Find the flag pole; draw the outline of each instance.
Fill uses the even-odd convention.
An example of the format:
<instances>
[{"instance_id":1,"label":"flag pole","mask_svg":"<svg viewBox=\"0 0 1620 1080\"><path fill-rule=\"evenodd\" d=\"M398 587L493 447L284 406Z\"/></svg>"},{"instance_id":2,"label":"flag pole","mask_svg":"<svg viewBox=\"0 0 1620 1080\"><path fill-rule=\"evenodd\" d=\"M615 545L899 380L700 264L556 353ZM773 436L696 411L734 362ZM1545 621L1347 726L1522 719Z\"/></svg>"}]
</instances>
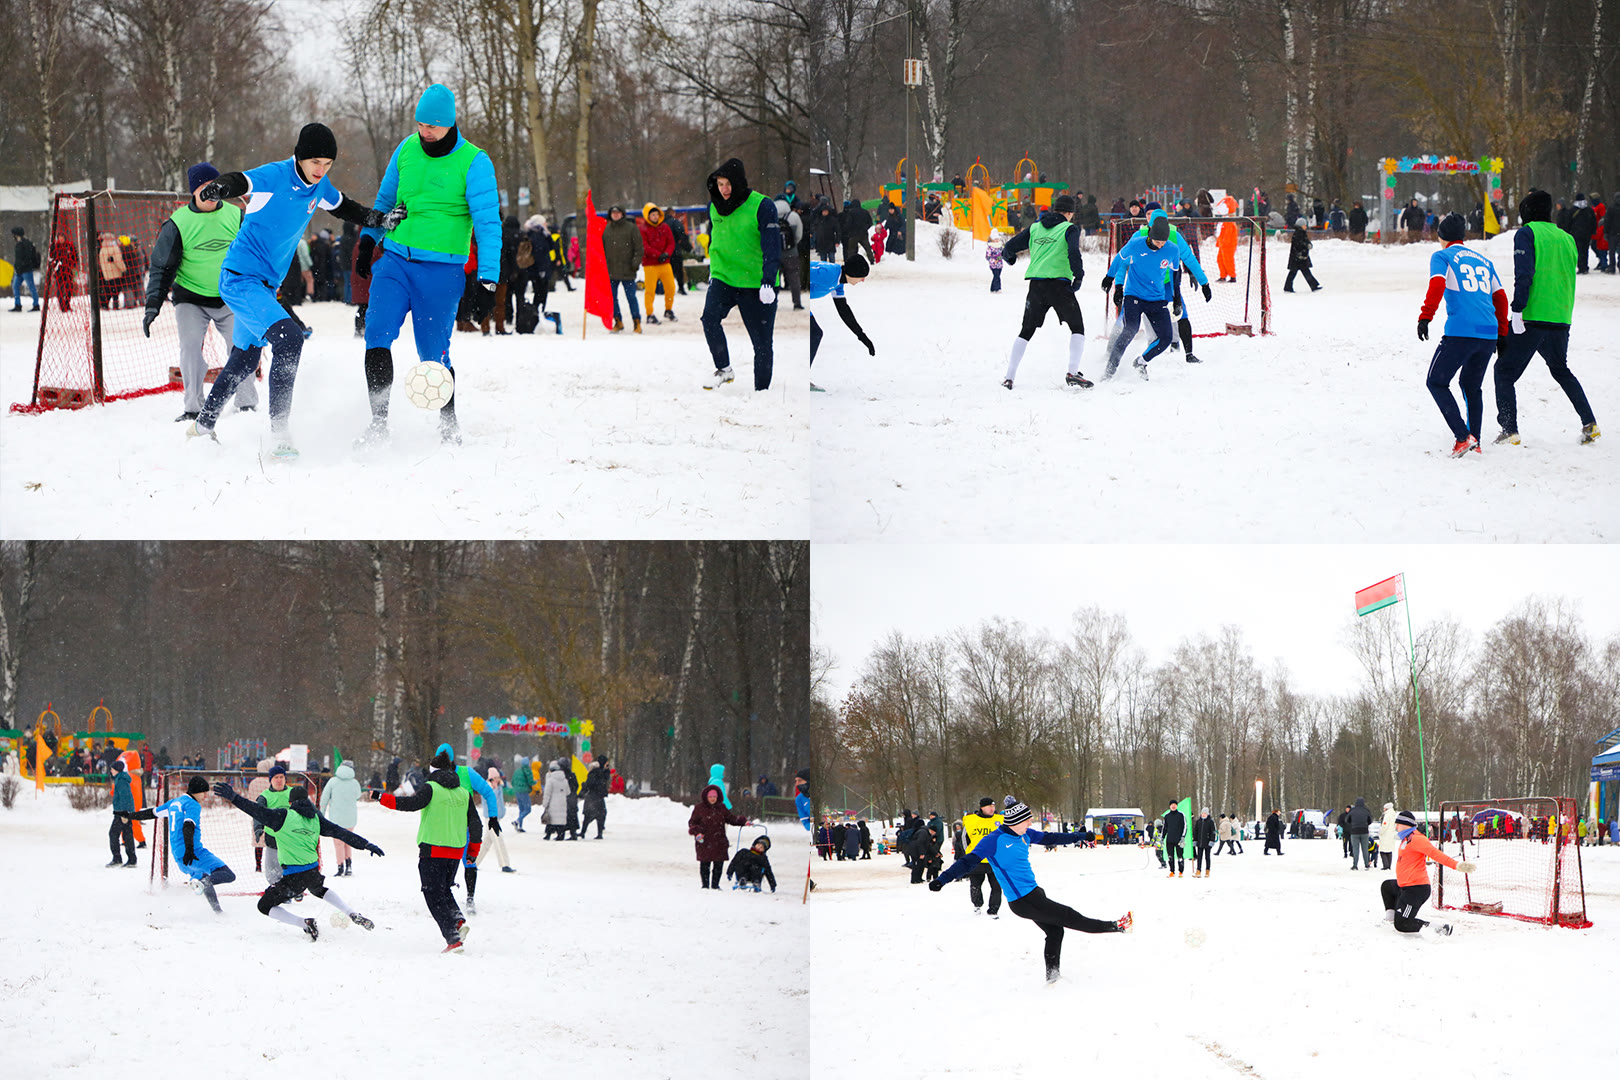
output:
<instances>
[{"instance_id":1,"label":"flag pole","mask_svg":"<svg viewBox=\"0 0 1620 1080\"><path fill-rule=\"evenodd\" d=\"M1409 655L1413 693L1417 719L1417 726L1420 756L1420 774L1422 779L1423 807L1426 822L1429 803L1427 791L1426 760L1421 719L1421 707L1419 698L1415 662L1415 646L1410 615L1410 604L1403 572L1401 576L1401 589L1403 604L1407 617L1409 637Z\"/></svg>"}]
</instances>

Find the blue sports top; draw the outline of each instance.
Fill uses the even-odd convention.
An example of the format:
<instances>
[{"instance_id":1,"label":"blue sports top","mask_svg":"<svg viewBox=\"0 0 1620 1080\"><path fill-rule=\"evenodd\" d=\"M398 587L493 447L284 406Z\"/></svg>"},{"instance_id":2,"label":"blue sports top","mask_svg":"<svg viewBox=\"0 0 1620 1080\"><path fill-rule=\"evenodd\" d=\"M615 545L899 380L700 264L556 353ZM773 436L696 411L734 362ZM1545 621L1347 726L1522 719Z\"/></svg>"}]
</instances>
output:
<instances>
[{"instance_id":1,"label":"blue sports top","mask_svg":"<svg viewBox=\"0 0 1620 1080\"><path fill-rule=\"evenodd\" d=\"M1431 279L1444 278L1447 315L1445 330L1446 336L1497 339L1499 326L1492 296L1503 288L1491 260L1460 243L1433 252L1429 261Z\"/></svg>"},{"instance_id":2,"label":"blue sports top","mask_svg":"<svg viewBox=\"0 0 1620 1080\"><path fill-rule=\"evenodd\" d=\"M842 266L835 263L812 261L810 265L810 281L809 298L813 300L831 296L835 298L843 298L845 294L842 282Z\"/></svg>"},{"instance_id":3,"label":"blue sports top","mask_svg":"<svg viewBox=\"0 0 1620 1080\"><path fill-rule=\"evenodd\" d=\"M265 164L244 173L250 185L247 207L242 222L223 263L222 269L279 286L290 265L300 239L317 208L334 210L342 203L343 195L324 177L314 184L306 184L299 175L292 157L284 160Z\"/></svg>"},{"instance_id":4,"label":"blue sports top","mask_svg":"<svg viewBox=\"0 0 1620 1080\"><path fill-rule=\"evenodd\" d=\"M1028 853L1030 843L1038 843L1049 847L1077 843L1081 837L1080 833L1047 833L1031 828L1020 837L1004 825L985 836L964 856L953 863L938 879L943 883L968 875L982 860L988 862L1009 902L1017 900L1037 888Z\"/></svg>"},{"instance_id":5,"label":"blue sports top","mask_svg":"<svg viewBox=\"0 0 1620 1080\"><path fill-rule=\"evenodd\" d=\"M1125 295L1149 301L1168 301L1174 299L1175 279L1181 268L1181 250L1177 244L1168 242L1156 250L1149 247L1146 236L1138 236L1129 241L1115 256L1109 267L1108 277L1123 284Z\"/></svg>"},{"instance_id":6,"label":"blue sports top","mask_svg":"<svg viewBox=\"0 0 1620 1080\"><path fill-rule=\"evenodd\" d=\"M185 849L184 823L191 820L196 831L193 837L194 849L201 851L203 846L200 830L200 807L196 799L187 793L154 808L154 816L167 819L168 823L171 858L177 863Z\"/></svg>"}]
</instances>

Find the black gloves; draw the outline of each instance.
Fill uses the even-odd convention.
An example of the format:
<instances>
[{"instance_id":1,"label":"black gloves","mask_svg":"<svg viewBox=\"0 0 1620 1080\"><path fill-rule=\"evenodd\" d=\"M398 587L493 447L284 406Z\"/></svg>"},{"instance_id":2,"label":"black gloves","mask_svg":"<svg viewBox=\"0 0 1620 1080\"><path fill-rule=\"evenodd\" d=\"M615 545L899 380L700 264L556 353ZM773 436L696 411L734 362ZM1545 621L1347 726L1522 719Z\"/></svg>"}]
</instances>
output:
<instances>
[{"instance_id":1,"label":"black gloves","mask_svg":"<svg viewBox=\"0 0 1620 1080\"><path fill-rule=\"evenodd\" d=\"M375 246L375 240L368 236L362 236L358 243L356 250L356 262L354 272L364 279L370 279L372 270L372 259Z\"/></svg>"},{"instance_id":2,"label":"black gloves","mask_svg":"<svg viewBox=\"0 0 1620 1080\"><path fill-rule=\"evenodd\" d=\"M468 304L469 312L469 321L475 325L480 323L489 316L494 307L496 286L494 282L478 281L478 287L473 290Z\"/></svg>"},{"instance_id":3,"label":"black gloves","mask_svg":"<svg viewBox=\"0 0 1620 1080\"><path fill-rule=\"evenodd\" d=\"M502 834L502 832L499 821L497 819L491 818L488 823L489 829L493 834L498 836Z\"/></svg>"},{"instance_id":4,"label":"black gloves","mask_svg":"<svg viewBox=\"0 0 1620 1080\"><path fill-rule=\"evenodd\" d=\"M384 855L383 851L380 847L373 843L369 843L365 849L369 853L376 858Z\"/></svg>"},{"instance_id":5,"label":"black gloves","mask_svg":"<svg viewBox=\"0 0 1620 1080\"><path fill-rule=\"evenodd\" d=\"M928 887L930 891L935 892L941 891L944 886L943 882L937 878L928 883Z\"/></svg>"},{"instance_id":6,"label":"black gloves","mask_svg":"<svg viewBox=\"0 0 1620 1080\"><path fill-rule=\"evenodd\" d=\"M407 209L405 203L401 203L385 213L374 209L367 210L363 227L379 229L385 232L391 231L407 217Z\"/></svg>"},{"instance_id":7,"label":"black gloves","mask_svg":"<svg viewBox=\"0 0 1620 1080\"><path fill-rule=\"evenodd\" d=\"M1113 293L1113 305L1117 308L1122 308L1124 296L1123 289L1123 284L1119 283L1114 286Z\"/></svg>"},{"instance_id":8,"label":"black gloves","mask_svg":"<svg viewBox=\"0 0 1620 1080\"><path fill-rule=\"evenodd\" d=\"M868 350L870 356L875 356L875 346L869 338L863 335L859 340Z\"/></svg>"},{"instance_id":9,"label":"black gloves","mask_svg":"<svg viewBox=\"0 0 1620 1080\"><path fill-rule=\"evenodd\" d=\"M1101 288L1106 294L1113 287L1114 279L1110 276L1105 276L1101 283Z\"/></svg>"},{"instance_id":10,"label":"black gloves","mask_svg":"<svg viewBox=\"0 0 1620 1080\"><path fill-rule=\"evenodd\" d=\"M148 338L150 337L150 327L159 314L159 308L149 307L145 311L142 323L143 334Z\"/></svg>"},{"instance_id":11,"label":"black gloves","mask_svg":"<svg viewBox=\"0 0 1620 1080\"><path fill-rule=\"evenodd\" d=\"M1010 266L1015 265L1017 254L1016 252L1004 252L1003 257L1005 265Z\"/></svg>"},{"instance_id":12,"label":"black gloves","mask_svg":"<svg viewBox=\"0 0 1620 1080\"><path fill-rule=\"evenodd\" d=\"M1206 282L1201 285L1202 295L1206 303L1212 301L1212 291L1210 285Z\"/></svg>"},{"instance_id":13,"label":"black gloves","mask_svg":"<svg viewBox=\"0 0 1620 1080\"><path fill-rule=\"evenodd\" d=\"M185 847L181 861L185 865L189 865L195 862L196 858L193 847L188 838L188 842Z\"/></svg>"},{"instance_id":14,"label":"black gloves","mask_svg":"<svg viewBox=\"0 0 1620 1080\"><path fill-rule=\"evenodd\" d=\"M1428 341L1430 320L1420 318L1417 324L1417 336L1420 341Z\"/></svg>"},{"instance_id":15,"label":"black gloves","mask_svg":"<svg viewBox=\"0 0 1620 1080\"><path fill-rule=\"evenodd\" d=\"M208 183L197 193L196 198L202 202L219 202L226 198L225 186L217 179Z\"/></svg>"},{"instance_id":16,"label":"black gloves","mask_svg":"<svg viewBox=\"0 0 1620 1080\"><path fill-rule=\"evenodd\" d=\"M212 790L217 797L230 801L234 800L235 794L234 790L229 783L224 781L214 784Z\"/></svg>"},{"instance_id":17,"label":"black gloves","mask_svg":"<svg viewBox=\"0 0 1620 1080\"><path fill-rule=\"evenodd\" d=\"M1183 304L1181 296L1177 291L1172 300L1172 312L1175 318L1180 319L1183 312Z\"/></svg>"}]
</instances>

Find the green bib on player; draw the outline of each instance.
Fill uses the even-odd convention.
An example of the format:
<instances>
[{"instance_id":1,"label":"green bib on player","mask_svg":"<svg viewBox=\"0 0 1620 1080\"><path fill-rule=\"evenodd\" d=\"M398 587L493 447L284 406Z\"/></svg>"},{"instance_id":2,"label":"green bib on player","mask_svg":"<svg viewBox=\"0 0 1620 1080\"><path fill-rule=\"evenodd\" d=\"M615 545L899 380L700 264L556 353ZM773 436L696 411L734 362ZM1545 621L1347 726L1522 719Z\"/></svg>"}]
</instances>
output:
<instances>
[{"instance_id":1,"label":"green bib on player","mask_svg":"<svg viewBox=\"0 0 1620 1080\"><path fill-rule=\"evenodd\" d=\"M750 290L759 289L763 283L763 258L758 218L759 206L765 199L759 192L751 192L737 209L729 215L722 215L712 202L709 207L710 223L709 259L711 277L735 288Z\"/></svg>"},{"instance_id":2,"label":"green bib on player","mask_svg":"<svg viewBox=\"0 0 1620 1080\"><path fill-rule=\"evenodd\" d=\"M1072 228L1072 223L1065 221L1050 228L1038 222L1029 228L1029 245L1030 259L1025 274L1026 279L1046 278L1067 280L1073 277L1068 255L1066 236L1067 231Z\"/></svg>"},{"instance_id":3,"label":"green bib on player","mask_svg":"<svg viewBox=\"0 0 1620 1080\"><path fill-rule=\"evenodd\" d=\"M270 809L287 809L290 803L290 788L284 788L279 791L267 789L262 793L266 806ZM279 848L279 831L266 826L263 830L266 836L277 841Z\"/></svg>"},{"instance_id":4,"label":"green bib on player","mask_svg":"<svg viewBox=\"0 0 1620 1080\"><path fill-rule=\"evenodd\" d=\"M422 147L420 136L411 136L399 147L397 163L397 200L407 205L409 215L384 238L399 245L436 252L464 256L469 253L473 222L466 198L467 174L480 149L463 138L456 149L442 157L430 157Z\"/></svg>"},{"instance_id":5,"label":"green bib on player","mask_svg":"<svg viewBox=\"0 0 1620 1080\"><path fill-rule=\"evenodd\" d=\"M298 866L319 863L318 849L320 834L319 817L306 817L289 808L283 825L276 833L279 860L282 866Z\"/></svg>"},{"instance_id":6,"label":"green bib on player","mask_svg":"<svg viewBox=\"0 0 1620 1080\"><path fill-rule=\"evenodd\" d=\"M1522 318L1528 322L1542 322L1567 325L1571 323L1577 262L1577 250L1574 240L1568 233L1549 222L1534 221L1526 224L1534 236L1535 268Z\"/></svg>"},{"instance_id":7,"label":"green bib on player","mask_svg":"<svg viewBox=\"0 0 1620 1080\"><path fill-rule=\"evenodd\" d=\"M182 257L174 283L200 296L218 296L221 267L231 244L241 225L242 211L233 204L223 202L217 210L207 213L196 212L190 204L176 209L171 216L182 240Z\"/></svg>"},{"instance_id":8,"label":"green bib on player","mask_svg":"<svg viewBox=\"0 0 1620 1080\"><path fill-rule=\"evenodd\" d=\"M468 788L447 789L431 779L428 784L432 790L431 802L421 812L417 839L419 844L450 848L464 848L468 841L467 811L469 796Z\"/></svg>"}]
</instances>

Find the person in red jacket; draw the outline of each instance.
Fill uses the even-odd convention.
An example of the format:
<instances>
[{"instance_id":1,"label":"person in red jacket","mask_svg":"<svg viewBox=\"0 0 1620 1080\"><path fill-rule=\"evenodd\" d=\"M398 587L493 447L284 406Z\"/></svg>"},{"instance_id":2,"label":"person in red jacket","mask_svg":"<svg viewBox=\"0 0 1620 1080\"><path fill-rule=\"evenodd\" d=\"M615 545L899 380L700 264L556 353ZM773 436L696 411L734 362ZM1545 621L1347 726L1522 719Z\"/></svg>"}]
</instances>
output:
<instances>
[{"instance_id":1,"label":"person in red jacket","mask_svg":"<svg viewBox=\"0 0 1620 1080\"><path fill-rule=\"evenodd\" d=\"M664 212L656 204L646 203L638 226L643 243L644 305L647 325L657 325L659 321L653 314L658 284L663 284L665 321L676 321L672 303L676 288L671 261L677 249L673 231L665 220Z\"/></svg>"},{"instance_id":2,"label":"person in red jacket","mask_svg":"<svg viewBox=\"0 0 1620 1080\"><path fill-rule=\"evenodd\" d=\"M746 819L729 811L722 801L722 792L718 785L710 784L703 789L698 804L694 807L689 820L689 834L695 838L695 847L704 889L720 889L724 865L729 853L729 846L726 829L727 825L744 826L750 824Z\"/></svg>"},{"instance_id":3,"label":"person in red jacket","mask_svg":"<svg viewBox=\"0 0 1620 1080\"><path fill-rule=\"evenodd\" d=\"M1416 918L1416 913L1432 894L1425 863L1431 860L1464 874L1472 873L1477 868L1476 864L1456 860L1440 851L1416 827L1416 817L1411 811L1401 811L1396 817L1396 829L1399 840L1399 852L1396 862L1397 878L1383 881L1380 886L1387 921L1391 921L1399 933L1416 933L1432 926L1431 934L1448 937L1452 931L1450 924L1433 924Z\"/></svg>"}]
</instances>

